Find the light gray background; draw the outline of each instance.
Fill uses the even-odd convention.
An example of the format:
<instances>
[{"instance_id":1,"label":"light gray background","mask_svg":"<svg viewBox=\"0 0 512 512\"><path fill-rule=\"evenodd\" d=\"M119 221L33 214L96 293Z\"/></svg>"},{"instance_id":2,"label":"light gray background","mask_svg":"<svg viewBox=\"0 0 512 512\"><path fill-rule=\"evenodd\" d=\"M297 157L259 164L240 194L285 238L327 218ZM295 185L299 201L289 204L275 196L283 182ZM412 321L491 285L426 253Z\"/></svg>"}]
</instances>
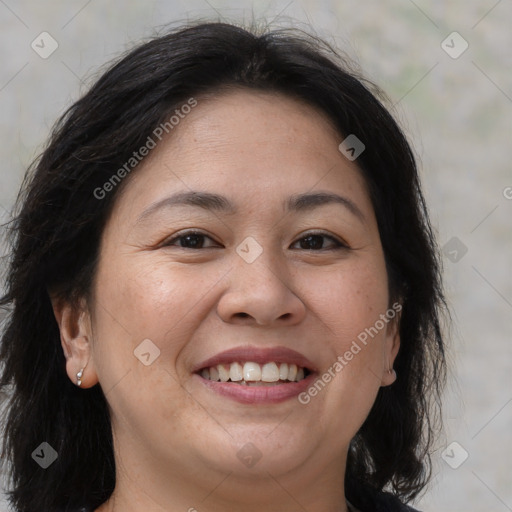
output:
<instances>
[{"instance_id":1,"label":"light gray background","mask_svg":"<svg viewBox=\"0 0 512 512\"><path fill-rule=\"evenodd\" d=\"M102 2L98 0L50 1L0 0L2 63L0 74L1 141L0 148L0 219L7 219L27 165L40 151L55 118L83 92L100 66L144 37L152 36L156 26L189 18L222 19L229 21L278 18L274 25L291 24L313 29L358 60L362 70L388 93L421 161L422 179L433 222L442 246L449 242L444 259L447 296L456 322L450 335L452 376L445 400L446 434L434 455L436 475L429 490L416 506L425 511L455 512L512 511L511 468L512 385L511 350L512 281L511 277L512 245L512 176L510 160L512 98L512 2L508 0L449 1L419 0L287 0L283 2L219 0ZM48 59L42 59L29 45L42 31L48 31L60 46ZM440 45L455 30L470 46L455 60ZM469 457L455 470L440 455L453 440L461 445L449 449L446 458L453 465L461 461L466 451ZM460 50L462 41L451 37L444 43ZM468 249L462 258L461 244Z\"/></svg>"}]
</instances>

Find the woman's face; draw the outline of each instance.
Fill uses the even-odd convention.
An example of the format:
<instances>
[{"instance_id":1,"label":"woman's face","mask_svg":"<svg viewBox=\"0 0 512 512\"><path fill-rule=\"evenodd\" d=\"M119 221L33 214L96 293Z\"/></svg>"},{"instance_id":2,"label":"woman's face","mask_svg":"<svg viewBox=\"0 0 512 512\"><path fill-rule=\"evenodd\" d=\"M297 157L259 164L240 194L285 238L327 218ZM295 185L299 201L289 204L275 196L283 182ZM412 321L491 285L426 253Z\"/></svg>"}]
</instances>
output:
<instances>
[{"instance_id":1,"label":"woman's face","mask_svg":"<svg viewBox=\"0 0 512 512\"><path fill-rule=\"evenodd\" d=\"M274 477L283 483L291 475L307 478L328 471L343 472L348 444L368 415L380 386L390 384L394 377L388 373L399 346L395 322L390 321L386 267L375 216L357 161L350 161L337 149L342 139L320 113L285 96L239 90L209 100L198 98L198 104L146 158L130 176L104 231L93 301L89 306L91 352L83 383L88 387L99 381L109 404L118 458L140 480L202 478L202 473L231 474L231 479ZM318 194L335 194L344 199L330 200Z\"/></svg>"}]
</instances>

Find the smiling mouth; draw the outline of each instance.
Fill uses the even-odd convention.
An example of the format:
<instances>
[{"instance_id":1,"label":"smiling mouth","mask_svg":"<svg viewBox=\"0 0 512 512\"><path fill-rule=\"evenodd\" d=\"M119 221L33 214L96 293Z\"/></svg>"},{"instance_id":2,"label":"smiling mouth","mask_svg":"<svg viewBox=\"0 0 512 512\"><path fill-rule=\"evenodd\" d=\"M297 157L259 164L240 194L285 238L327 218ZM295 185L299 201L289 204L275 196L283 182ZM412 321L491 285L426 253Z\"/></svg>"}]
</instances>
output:
<instances>
[{"instance_id":1,"label":"smiling mouth","mask_svg":"<svg viewBox=\"0 0 512 512\"><path fill-rule=\"evenodd\" d=\"M307 368L284 362L276 362L272 361L262 364L250 361L244 362L235 362L228 364L219 364L214 366L202 368L196 373L206 380L217 382L231 383L236 385L249 386L273 386L287 384L304 380L311 372Z\"/></svg>"}]
</instances>

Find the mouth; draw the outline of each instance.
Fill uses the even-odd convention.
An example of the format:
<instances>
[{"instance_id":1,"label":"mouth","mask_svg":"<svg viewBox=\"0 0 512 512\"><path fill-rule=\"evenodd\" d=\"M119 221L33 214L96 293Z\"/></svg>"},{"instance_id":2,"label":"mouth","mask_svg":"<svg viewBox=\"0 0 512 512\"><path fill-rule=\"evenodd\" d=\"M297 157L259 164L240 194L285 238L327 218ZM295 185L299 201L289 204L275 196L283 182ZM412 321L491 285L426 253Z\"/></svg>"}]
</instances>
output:
<instances>
[{"instance_id":1,"label":"mouth","mask_svg":"<svg viewBox=\"0 0 512 512\"><path fill-rule=\"evenodd\" d=\"M303 381L311 372L307 368L291 363L272 361L262 364L251 361L245 362L232 362L228 364L220 364L202 369L198 372L203 379L215 382L227 382L239 385L252 386L273 386Z\"/></svg>"},{"instance_id":2,"label":"mouth","mask_svg":"<svg viewBox=\"0 0 512 512\"><path fill-rule=\"evenodd\" d=\"M270 349L261 349L249 347L243 347L223 352L197 365L193 372L208 389L216 393L245 404L274 403L281 402L299 394L309 386L317 372L313 364L300 353L284 347L278 347Z\"/></svg>"}]
</instances>

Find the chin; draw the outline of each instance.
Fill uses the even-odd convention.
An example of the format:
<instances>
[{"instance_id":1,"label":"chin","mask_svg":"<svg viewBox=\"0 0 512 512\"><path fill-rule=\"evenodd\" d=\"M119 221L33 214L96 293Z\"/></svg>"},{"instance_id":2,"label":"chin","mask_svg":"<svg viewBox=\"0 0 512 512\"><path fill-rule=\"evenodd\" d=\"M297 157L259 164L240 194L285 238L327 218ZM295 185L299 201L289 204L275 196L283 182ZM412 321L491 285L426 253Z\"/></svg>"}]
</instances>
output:
<instances>
[{"instance_id":1,"label":"chin","mask_svg":"<svg viewBox=\"0 0 512 512\"><path fill-rule=\"evenodd\" d=\"M287 473L300 466L311 457L314 447L311 442L311 431L300 436L296 428L290 433L290 426L285 426L274 423L271 428L267 426L254 428L240 428L229 440L212 458L211 462L219 472L235 472L240 476L269 478L269 473L274 476ZM304 446L304 438L309 440L308 446ZM216 447L221 447L223 443L215 443Z\"/></svg>"}]
</instances>

